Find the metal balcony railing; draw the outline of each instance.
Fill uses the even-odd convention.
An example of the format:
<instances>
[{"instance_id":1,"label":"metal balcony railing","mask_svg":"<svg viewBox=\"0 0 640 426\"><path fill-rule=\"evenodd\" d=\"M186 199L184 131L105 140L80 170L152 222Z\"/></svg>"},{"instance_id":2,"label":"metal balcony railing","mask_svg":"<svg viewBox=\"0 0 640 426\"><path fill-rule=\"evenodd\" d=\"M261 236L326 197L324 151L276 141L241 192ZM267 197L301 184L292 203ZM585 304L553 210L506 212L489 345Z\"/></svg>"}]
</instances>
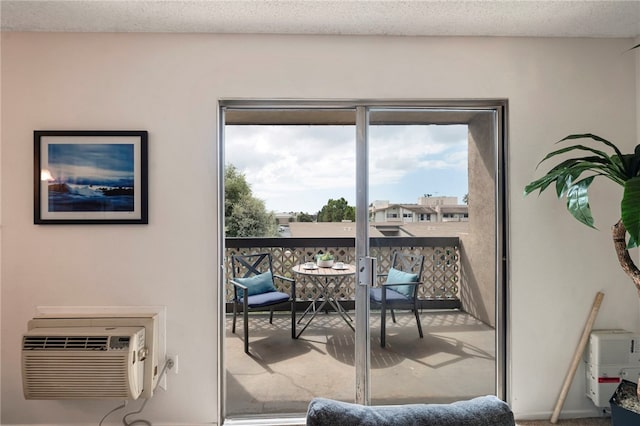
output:
<instances>
[{"instance_id":1,"label":"metal balcony railing","mask_svg":"<svg viewBox=\"0 0 640 426\"><path fill-rule=\"evenodd\" d=\"M380 237L370 239L370 255L378 258L378 272L385 273L390 267L392 256L395 251L426 256L418 296L422 308L460 308L460 296L459 298L461 275L460 242L458 237ZM296 278L296 299L303 304L312 299L316 288L303 276L293 276L291 268L298 264L315 259L316 254L330 252L337 261L356 264L355 238L226 238L226 254L225 270L227 278L225 285L226 302L232 301L233 290L228 280L232 275L230 257L235 254L251 254L269 252L272 256L274 273L282 276ZM355 299L355 278L350 276L336 297L349 309Z\"/></svg>"}]
</instances>

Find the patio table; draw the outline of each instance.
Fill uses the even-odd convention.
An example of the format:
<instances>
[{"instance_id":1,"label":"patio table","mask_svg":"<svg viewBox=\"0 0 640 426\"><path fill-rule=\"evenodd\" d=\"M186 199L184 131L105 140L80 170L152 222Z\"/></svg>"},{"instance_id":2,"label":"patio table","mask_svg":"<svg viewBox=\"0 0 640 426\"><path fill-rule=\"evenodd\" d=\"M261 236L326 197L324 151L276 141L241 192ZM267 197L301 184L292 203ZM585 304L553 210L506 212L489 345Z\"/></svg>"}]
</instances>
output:
<instances>
[{"instance_id":1,"label":"patio table","mask_svg":"<svg viewBox=\"0 0 640 426\"><path fill-rule=\"evenodd\" d=\"M305 267L305 264L293 266L292 271L296 274L303 275L309 278L313 285L319 290L305 311L303 312L298 321L299 324L311 310L312 314L304 325L299 331L296 338L300 336L313 320L317 314L327 303L334 308L349 327L354 331L353 320L343 308L335 297L336 293L344 283L348 276L355 275L356 269L354 265L345 264L343 268L339 269L335 267L320 267L316 266L312 269ZM322 302L316 310L316 304L322 297Z\"/></svg>"}]
</instances>

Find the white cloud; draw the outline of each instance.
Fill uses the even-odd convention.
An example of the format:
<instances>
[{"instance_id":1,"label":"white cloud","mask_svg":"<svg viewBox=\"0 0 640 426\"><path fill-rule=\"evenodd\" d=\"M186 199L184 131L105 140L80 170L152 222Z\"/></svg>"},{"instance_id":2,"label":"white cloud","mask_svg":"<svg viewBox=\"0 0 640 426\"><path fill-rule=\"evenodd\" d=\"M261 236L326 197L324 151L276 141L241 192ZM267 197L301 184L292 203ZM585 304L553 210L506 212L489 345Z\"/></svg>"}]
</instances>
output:
<instances>
[{"instance_id":1,"label":"white cloud","mask_svg":"<svg viewBox=\"0 0 640 426\"><path fill-rule=\"evenodd\" d=\"M409 172L418 168L457 169L461 169L460 164L464 161L463 170L466 170L467 146L467 133L466 126L386 126L378 129L375 125L370 132L371 146L370 162L372 183L395 182L399 180Z\"/></svg>"},{"instance_id":2,"label":"white cloud","mask_svg":"<svg viewBox=\"0 0 640 426\"><path fill-rule=\"evenodd\" d=\"M330 198L355 197L355 128L351 126L226 126L225 131L225 146L226 162L235 165L246 177L256 197L263 199L269 209L316 212ZM424 168L455 171L459 173L466 173L467 164L467 126L372 126L369 133L370 143L370 186L395 184L408 174ZM416 194L421 194L420 189L416 187Z\"/></svg>"}]
</instances>

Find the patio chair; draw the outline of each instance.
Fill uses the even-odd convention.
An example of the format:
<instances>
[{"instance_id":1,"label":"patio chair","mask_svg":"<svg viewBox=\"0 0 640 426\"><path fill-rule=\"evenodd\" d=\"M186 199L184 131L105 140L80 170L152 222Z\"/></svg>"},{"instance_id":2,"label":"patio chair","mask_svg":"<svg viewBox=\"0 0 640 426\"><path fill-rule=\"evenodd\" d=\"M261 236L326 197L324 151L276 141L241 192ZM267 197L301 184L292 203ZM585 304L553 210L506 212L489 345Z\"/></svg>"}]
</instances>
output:
<instances>
[{"instance_id":1,"label":"patio chair","mask_svg":"<svg viewBox=\"0 0 640 426\"><path fill-rule=\"evenodd\" d=\"M394 309L408 309L414 312L420 338L424 338L417 305L417 294L418 286L422 284L419 280L422 275L424 260L424 255L408 255L396 252L393 255L390 269L387 274L378 274L378 277L386 277L386 281L379 287L370 289L370 303L372 307L379 307L381 310L381 346L386 347L386 313L387 309L391 310L393 323L397 322L396 321Z\"/></svg>"},{"instance_id":2,"label":"patio chair","mask_svg":"<svg viewBox=\"0 0 640 426\"><path fill-rule=\"evenodd\" d=\"M295 326L296 322L295 311L295 280L293 279L273 274L272 258L269 252L249 255L235 255L231 257L233 277L230 281L234 288L233 303L233 318L232 333L235 333L238 308L242 308L244 325L244 352L249 354L249 311L270 311L269 321L272 325L274 308L289 303L291 312L291 337L296 338ZM276 289L274 278L289 283L290 293L281 292Z\"/></svg>"}]
</instances>

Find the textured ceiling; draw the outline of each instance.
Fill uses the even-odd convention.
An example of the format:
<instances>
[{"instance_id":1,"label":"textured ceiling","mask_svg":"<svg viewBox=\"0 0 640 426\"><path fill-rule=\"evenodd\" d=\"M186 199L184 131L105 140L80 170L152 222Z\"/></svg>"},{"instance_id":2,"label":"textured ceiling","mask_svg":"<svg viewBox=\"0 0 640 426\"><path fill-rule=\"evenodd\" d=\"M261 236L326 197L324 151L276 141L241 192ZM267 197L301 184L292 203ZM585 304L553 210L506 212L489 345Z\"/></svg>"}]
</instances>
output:
<instances>
[{"instance_id":1,"label":"textured ceiling","mask_svg":"<svg viewBox=\"0 0 640 426\"><path fill-rule=\"evenodd\" d=\"M1 31L139 32L261 33L292 34L323 34L463 36L606 37L640 37L640 0L577 1L563 0L530 1L510 0L437 1L433 0L394 1L360 0L268 0L150 1L146 0L128 1L19 1L0 0Z\"/></svg>"}]
</instances>

